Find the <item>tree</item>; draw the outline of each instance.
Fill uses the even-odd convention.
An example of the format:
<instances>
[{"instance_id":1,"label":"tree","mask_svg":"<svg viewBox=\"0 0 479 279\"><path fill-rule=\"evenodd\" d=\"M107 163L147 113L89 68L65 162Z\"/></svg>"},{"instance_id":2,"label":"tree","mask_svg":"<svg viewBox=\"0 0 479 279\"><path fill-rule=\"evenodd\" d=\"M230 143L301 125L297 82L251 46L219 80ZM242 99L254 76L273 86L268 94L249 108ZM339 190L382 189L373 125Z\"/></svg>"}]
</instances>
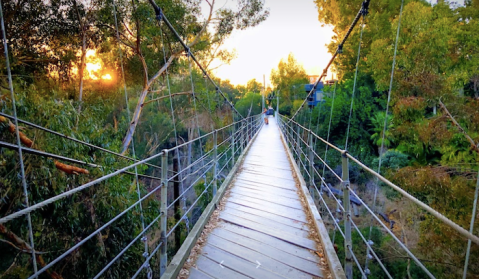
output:
<instances>
[{"instance_id":1,"label":"tree","mask_svg":"<svg viewBox=\"0 0 479 279\"><path fill-rule=\"evenodd\" d=\"M273 69L270 75L270 79L273 85L275 90L280 92L280 103L284 102L290 104L292 103L292 92L296 89L304 91L302 87L302 85L309 83L308 77L302 65L300 65L294 57L291 52L285 62L282 58L279 63L277 69Z\"/></svg>"},{"instance_id":2,"label":"tree","mask_svg":"<svg viewBox=\"0 0 479 279\"><path fill-rule=\"evenodd\" d=\"M123 141L122 153L126 152L139 121L143 106L151 86L170 66L174 60L180 57L185 52L184 48L173 41L177 39L171 36L168 43L169 57L159 70L155 69L153 75L149 76L149 65L147 61L148 56L147 52L153 49L145 47L152 44L158 46L154 51L160 52L162 42L159 42L157 34L161 32L156 25L152 8L147 4L136 4L133 0L129 13L125 11L120 19L122 26L119 39L122 44L130 49L140 61L143 77L142 82L143 86L130 124ZM243 30L250 27L255 26L266 19L269 13L265 8L263 0L242 0L238 2L238 11L227 8L221 8L214 12L215 0L207 2L210 8L209 13L204 24L196 21L200 11L198 2L192 2L175 11L180 14L173 16L171 10L163 11L172 23L176 17L179 22L184 22L182 28L185 32L181 35L191 38L186 42L191 50L203 50L220 43L236 29ZM128 13L133 15L131 25L126 23ZM135 30L130 30L129 25L134 26ZM215 30L212 34L207 30ZM145 36L147 33L154 36Z\"/></svg>"},{"instance_id":3,"label":"tree","mask_svg":"<svg viewBox=\"0 0 479 279\"><path fill-rule=\"evenodd\" d=\"M379 157L385 152L392 142L392 135L391 128L393 128L393 116L389 114L387 116L387 126L384 128L386 117L386 113L383 111L377 111L371 119L372 127L373 125L372 131L374 132L371 136L371 138L378 147L378 151ZM384 136L384 141L382 140ZM383 146L383 149L380 147Z\"/></svg>"}]
</instances>

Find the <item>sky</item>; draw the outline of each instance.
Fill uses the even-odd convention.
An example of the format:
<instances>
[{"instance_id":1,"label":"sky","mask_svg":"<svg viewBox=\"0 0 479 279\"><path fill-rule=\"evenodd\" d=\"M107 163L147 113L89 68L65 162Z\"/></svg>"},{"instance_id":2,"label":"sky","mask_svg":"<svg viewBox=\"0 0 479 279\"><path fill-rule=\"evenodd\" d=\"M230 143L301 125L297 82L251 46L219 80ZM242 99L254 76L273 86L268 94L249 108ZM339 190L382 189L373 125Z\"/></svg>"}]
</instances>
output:
<instances>
[{"instance_id":1,"label":"sky","mask_svg":"<svg viewBox=\"0 0 479 279\"><path fill-rule=\"evenodd\" d=\"M229 50L236 49L237 58L228 65L223 65L213 73L223 79L229 79L233 85L244 84L254 78L262 83L264 74L266 77L266 87L269 83L269 76L272 69L276 68L281 59L286 59L291 52L298 62L303 65L308 75L319 75L331 57L327 50L326 45L330 42L333 35L331 26L323 26L318 20L317 8L312 0L265 0L265 5L270 11L269 17L259 25L245 30L237 30L228 38L223 47ZM221 8L224 4L234 8L237 1L229 0L217 0L216 6Z\"/></svg>"}]
</instances>

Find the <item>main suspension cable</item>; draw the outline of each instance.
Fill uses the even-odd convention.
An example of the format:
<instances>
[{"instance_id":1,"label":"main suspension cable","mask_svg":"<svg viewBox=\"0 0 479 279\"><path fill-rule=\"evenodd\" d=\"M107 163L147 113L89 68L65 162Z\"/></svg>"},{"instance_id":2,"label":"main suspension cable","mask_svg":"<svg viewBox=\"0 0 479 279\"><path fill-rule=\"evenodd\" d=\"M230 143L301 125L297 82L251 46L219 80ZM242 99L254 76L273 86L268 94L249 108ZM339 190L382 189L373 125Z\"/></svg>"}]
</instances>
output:
<instances>
[{"instance_id":1,"label":"main suspension cable","mask_svg":"<svg viewBox=\"0 0 479 279\"><path fill-rule=\"evenodd\" d=\"M326 77L328 70L332 63L338 55L342 53L344 44L348 38L358 21L361 16L366 16L369 8L370 0L363 0L361 7L349 28L342 41L341 41L332 57L323 71L323 72L317 81L316 81L311 90L306 97L301 105L290 119L289 121L293 120L301 109L305 104L310 96L315 92L317 86L324 76Z\"/></svg>"},{"instance_id":2,"label":"main suspension cable","mask_svg":"<svg viewBox=\"0 0 479 279\"><path fill-rule=\"evenodd\" d=\"M167 26L170 30L175 36L178 40L184 49L198 66L202 72L204 76L206 76L215 87L217 91L225 100L234 111L243 118L244 118L236 109L233 104L225 95L203 67L199 62L191 51L189 46L185 43L181 37L175 29L171 24L165 15L160 7L156 4L154 0L148 0L152 6L154 10L156 15L156 19L159 21L164 21ZM370 0L365 0L368 1Z\"/></svg>"},{"instance_id":3,"label":"main suspension cable","mask_svg":"<svg viewBox=\"0 0 479 279\"><path fill-rule=\"evenodd\" d=\"M343 149L347 150L350 128L351 120L353 111L353 107L355 94L357 82L357 77L360 60L361 46L362 42L362 38L364 27L364 17L362 17L359 42L357 57L356 66L353 85L353 89L351 99L351 103L348 121L347 131L346 135L345 144L345 148Z\"/></svg>"}]
</instances>

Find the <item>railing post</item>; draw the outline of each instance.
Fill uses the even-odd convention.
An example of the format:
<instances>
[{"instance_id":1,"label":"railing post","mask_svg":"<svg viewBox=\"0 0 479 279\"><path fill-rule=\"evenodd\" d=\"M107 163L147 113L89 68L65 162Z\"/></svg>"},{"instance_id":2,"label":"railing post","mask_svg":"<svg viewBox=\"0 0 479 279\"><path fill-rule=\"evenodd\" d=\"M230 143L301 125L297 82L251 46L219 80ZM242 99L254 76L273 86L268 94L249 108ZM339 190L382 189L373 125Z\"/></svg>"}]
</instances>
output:
<instances>
[{"instance_id":1,"label":"railing post","mask_svg":"<svg viewBox=\"0 0 479 279\"><path fill-rule=\"evenodd\" d=\"M246 120L243 120L241 126L240 140L241 150L241 155L244 151L244 143L246 138L245 127L246 127L245 123L247 124Z\"/></svg>"},{"instance_id":2,"label":"railing post","mask_svg":"<svg viewBox=\"0 0 479 279\"><path fill-rule=\"evenodd\" d=\"M161 180L162 184L161 189L161 205L160 209L161 217L160 222L161 236L161 240L162 244L160 254L160 277L166 271L167 265L167 240L166 236L167 226L167 204L168 172L168 151L163 149L161 157Z\"/></svg>"},{"instance_id":3,"label":"railing post","mask_svg":"<svg viewBox=\"0 0 479 279\"><path fill-rule=\"evenodd\" d=\"M234 124L233 126L233 130L231 139L232 155L232 168L231 166L232 170L235 164L235 133Z\"/></svg>"},{"instance_id":4,"label":"railing post","mask_svg":"<svg viewBox=\"0 0 479 279\"><path fill-rule=\"evenodd\" d=\"M299 129L299 124L297 124L296 133L296 138L297 160L297 164L300 169L301 169L301 145Z\"/></svg>"},{"instance_id":5,"label":"railing post","mask_svg":"<svg viewBox=\"0 0 479 279\"><path fill-rule=\"evenodd\" d=\"M309 189L314 202L315 197L314 184L314 165L313 146L313 137L311 131L309 131L308 135L309 139L308 144L309 145L308 150L309 163L310 185Z\"/></svg>"},{"instance_id":6,"label":"railing post","mask_svg":"<svg viewBox=\"0 0 479 279\"><path fill-rule=\"evenodd\" d=\"M352 279L352 255L350 249L352 250L351 229L351 212L350 208L349 173L348 157L346 155L346 150L342 155L342 180L343 180L342 184L343 192L344 221L345 231L344 229L345 237L344 241L345 253L345 274L348 279Z\"/></svg>"},{"instance_id":7,"label":"railing post","mask_svg":"<svg viewBox=\"0 0 479 279\"><path fill-rule=\"evenodd\" d=\"M213 165L214 163L213 172L213 197L216 196L217 190L217 163L218 165L217 158L217 130L215 130L213 134L214 142L214 144L213 149L214 147L213 156Z\"/></svg>"}]
</instances>

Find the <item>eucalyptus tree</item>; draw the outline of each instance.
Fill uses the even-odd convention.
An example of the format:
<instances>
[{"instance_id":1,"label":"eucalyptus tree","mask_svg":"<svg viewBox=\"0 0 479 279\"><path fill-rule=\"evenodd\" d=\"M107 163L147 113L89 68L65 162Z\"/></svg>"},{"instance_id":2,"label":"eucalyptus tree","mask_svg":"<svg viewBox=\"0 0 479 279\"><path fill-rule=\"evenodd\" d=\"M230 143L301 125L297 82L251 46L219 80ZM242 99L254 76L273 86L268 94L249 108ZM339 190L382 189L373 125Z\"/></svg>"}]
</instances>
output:
<instances>
[{"instance_id":1,"label":"eucalyptus tree","mask_svg":"<svg viewBox=\"0 0 479 279\"><path fill-rule=\"evenodd\" d=\"M126 151L132 139L141 116L142 110L152 86L159 77L166 72L168 68L175 65L177 59L184 59L185 50L178 42L176 37L160 23L156 21L155 12L147 1L117 1L116 7L118 18L119 41L126 48L130 66L134 66L141 71L141 77L138 81L143 85L130 124L123 140L122 152ZM162 8L165 15L193 53L208 52L222 44L227 37L231 35L234 30L243 30L257 25L268 17L269 12L265 7L263 0L238 0L236 9L225 7L217 7L214 0L206 1L209 9L205 19L201 20L202 15L200 5L202 1L178 1L167 0L163 1L156 1L158 6ZM114 36L116 32L111 14L111 4L105 3L103 14L109 22L103 25L105 31L110 32ZM166 58L163 54L163 46L167 51Z\"/></svg>"}]
</instances>

